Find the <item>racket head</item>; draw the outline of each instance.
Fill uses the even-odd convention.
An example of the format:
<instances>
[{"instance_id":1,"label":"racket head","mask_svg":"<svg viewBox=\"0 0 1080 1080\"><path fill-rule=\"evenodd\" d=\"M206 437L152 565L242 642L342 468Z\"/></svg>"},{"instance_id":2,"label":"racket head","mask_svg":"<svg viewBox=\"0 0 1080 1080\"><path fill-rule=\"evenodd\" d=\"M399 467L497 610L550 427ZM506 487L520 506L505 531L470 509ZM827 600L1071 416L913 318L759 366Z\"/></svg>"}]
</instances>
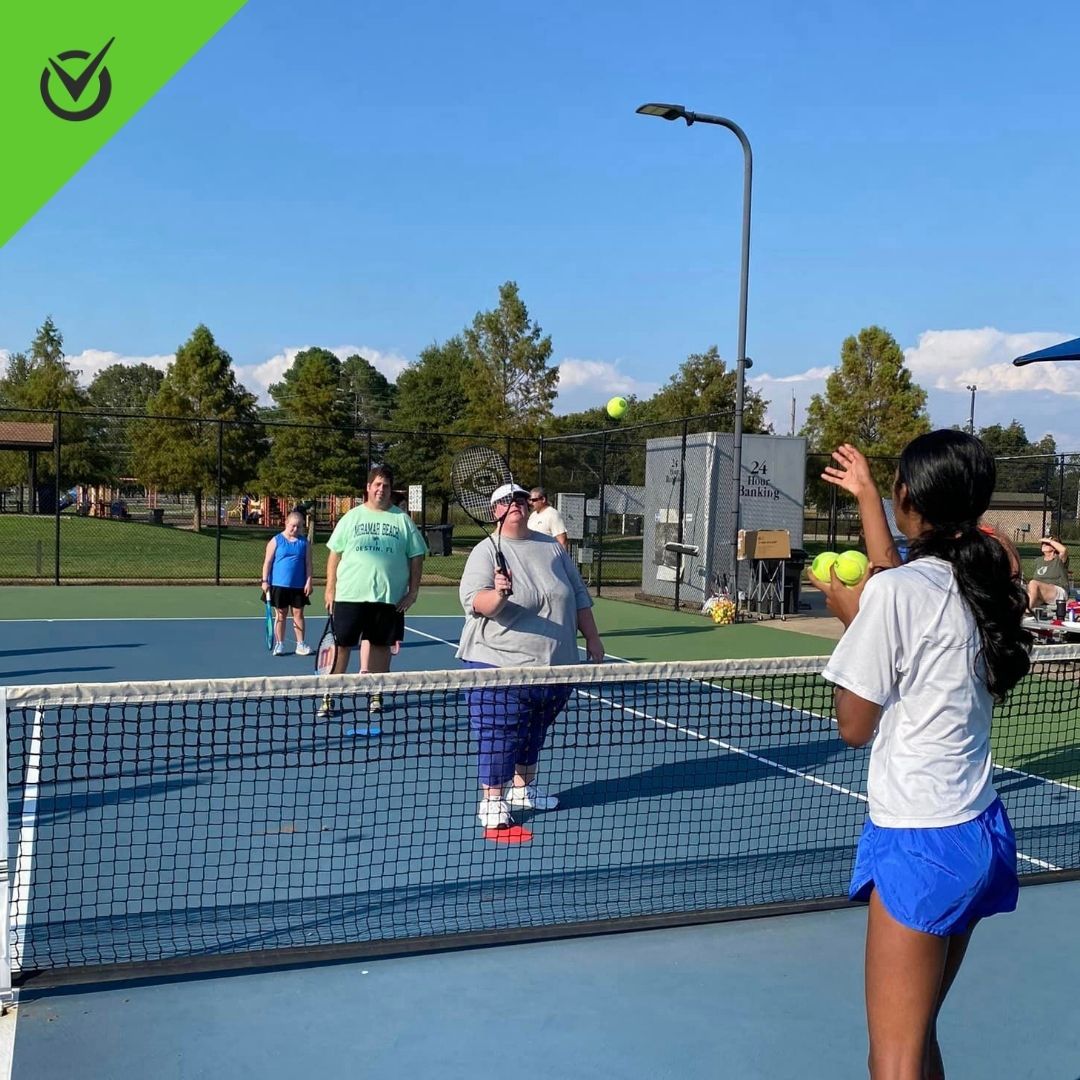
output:
<instances>
[{"instance_id":1,"label":"racket head","mask_svg":"<svg viewBox=\"0 0 1080 1080\"><path fill-rule=\"evenodd\" d=\"M453 459L451 470L452 486L455 498L464 511L478 524L491 525L494 521L490 499L493 491L504 484L513 483L513 478L508 463L497 451L485 446L473 446L460 451Z\"/></svg>"},{"instance_id":2,"label":"racket head","mask_svg":"<svg viewBox=\"0 0 1080 1080\"><path fill-rule=\"evenodd\" d=\"M337 654L337 646L334 634L332 613L327 618L325 626L317 648L315 652L315 674L320 675L327 675L332 674Z\"/></svg>"},{"instance_id":3,"label":"racket head","mask_svg":"<svg viewBox=\"0 0 1080 1080\"><path fill-rule=\"evenodd\" d=\"M265 638L267 649L272 651L274 644L274 610L270 602L268 597L265 597Z\"/></svg>"}]
</instances>

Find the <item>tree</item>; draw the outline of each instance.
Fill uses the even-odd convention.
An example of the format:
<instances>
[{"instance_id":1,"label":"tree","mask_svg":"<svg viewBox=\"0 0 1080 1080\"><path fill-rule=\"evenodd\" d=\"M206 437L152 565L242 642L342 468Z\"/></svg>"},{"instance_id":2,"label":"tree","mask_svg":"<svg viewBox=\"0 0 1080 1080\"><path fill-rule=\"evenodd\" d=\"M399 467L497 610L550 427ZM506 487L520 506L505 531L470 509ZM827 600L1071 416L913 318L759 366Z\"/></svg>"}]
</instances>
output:
<instances>
[{"instance_id":1,"label":"tree","mask_svg":"<svg viewBox=\"0 0 1080 1080\"><path fill-rule=\"evenodd\" d=\"M824 395L816 394L811 398L802 432L808 439L812 452L828 453L844 442L850 442L870 457L875 478L883 491L890 489L895 469L895 459L910 439L931 429L926 409L926 392L914 382L905 364L903 352L891 334L878 326L870 326L845 339L842 345L840 366L828 376ZM808 492L819 501L826 491L812 476Z\"/></svg>"},{"instance_id":2,"label":"tree","mask_svg":"<svg viewBox=\"0 0 1080 1080\"><path fill-rule=\"evenodd\" d=\"M218 488L220 435L220 472L224 491L236 491L251 481L266 450L265 432L258 420L255 397L236 381L230 355L216 343L210 329L200 324L178 351L157 392L147 401L147 411L155 418L138 423L133 435L135 472L144 483L179 492L190 492L195 496L194 529L202 530L202 499L204 491Z\"/></svg>"},{"instance_id":3,"label":"tree","mask_svg":"<svg viewBox=\"0 0 1080 1080\"><path fill-rule=\"evenodd\" d=\"M707 430L733 431L737 383L736 369L729 370L714 344L701 354L691 354L656 395L636 407L635 415L649 421L679 420L686 417L710 414ZM768 402L753 388L746 386L744 390L743 426L746 433L767 431L765 417Z\"/></svg>"},{"instance_id":4,"label":"tree","mask_svg":"<svg viewBox=\"0 0 1080 1080\"><path fill-rule=\"evenodd\" d=\"M361 481L361 465L349 428L351 418L348 407L340 392L343 366L336 356L326 349L315 347L299 352L280 382L270 386L269 393L278 406L278 419L286 425L272 427L269 452L260 469L260 481L268 490L289 496L295 503L316 495L340 494L357 490Z\"/></svg>"},{"instance_id":5,"label":"tree","mask_svg":"<svg viewBox=\"0 0 1080 1080\"><path fill-rule=\"evenodd\" d=\"M103 368L91 381L87 393L89 404L102 412L144 412L148 401L160 388L165 375L160 370L146 363L128 364L116 363Z\"/></svg>"},{"instance_id":6,"label":"tree","mask_svg":"<svg viewBox=\"0 0 1080 1080\"><path fill-rule=\"evenodd\" d=\"M1059 493L1059 462L1055 440L1049 433L1034 443L1030 440L1023 425L1014 418L1008 426L990 425L979 430L978 437L996 458L997 476L996 491L1001 492L1015 492L1031 494L1046 494L1056 505ZM1067 506L1075 503L1075 485L1070 483L1064 494Z\"/></svg>"},{"instance_id":7,"label":"tree","mask_svg":"<svg viewBox=\"0 0 1080 1080\"><path fill-rule=\"evenodd\" d=\"M447 521L450 492L450 468L454 449L452 441L445 433L463 429L467 402L466 387L473 367L462 338L456 335L442 344L434 343L421 352L418 360L405 369L398 378L396 386L396 405L391 422L395 430L423 433L396 440L389 450L390 462L403 481L424 484L426 496L441 500L441 521Z\"/></svg>"},{"instance_id":8,"label":"tree","mask_svg":"<svg viewBox=\"0 0 1080 1080\"><path fill-rule=\"evenodd\" d=\"M376 429L386 427L395 407L396 387L366 359L358 354L352 354L340 366L340 394L346 406L349 421L355 429Z\"/></svg>"},{"instance_id":9,"label":"tree","mask_svg":"<svg viewBox=\"0 0 1080 1080\"><path fill-rule=\"evenodd\" d=\"M552 407L557 393L559 373L557 368L549 366L552 350L551 337L543 335L539 326L533 322L514 282L508 281L499 288L499 306L493 310L478 313L463 334L464 347L471 366L466 388L466 423L476 430L516 436L538 433L541 424L552 415Z\"/></svg>"},{"instance_id":10,"label":"tree","mask_svg":"<svg viewBox=\"0 0 1080 1080\"><path fill-rule=\"evenodd\" d=\"M108 478L112 470L101 440L100 422L82 415L88 405L87 395L79 385L77 375L67 363L63 349L63 337L51 317L47 316L26 352L15 353L9 359L5 375L0 381L0 403L13 411L6 413L7 419L60 425L61 447L61 484L94 483ZM23 453L0 454L0 483L21 484L27 479L27 458ZM52 488L55 484L55 462L52 454L44 454L39 457L36 477L39 487Z\"/></svg>"},{"instance_id":11,"label":"tree","mask_svg":"<svg viewBox=\"0 0 1080 1080\"><path fill-rule=\"evenodd\" d=\"M121 414L128 413L145 413L150 398L159 389L164 377L163 372L146 363L130 364L115 363L104 368L92 379L87 392L89 405L107 415L99 419L101 445L107 452L113 478L128 478L133 476L133 433L138 421Z\"/></svg>"}]
</instances>

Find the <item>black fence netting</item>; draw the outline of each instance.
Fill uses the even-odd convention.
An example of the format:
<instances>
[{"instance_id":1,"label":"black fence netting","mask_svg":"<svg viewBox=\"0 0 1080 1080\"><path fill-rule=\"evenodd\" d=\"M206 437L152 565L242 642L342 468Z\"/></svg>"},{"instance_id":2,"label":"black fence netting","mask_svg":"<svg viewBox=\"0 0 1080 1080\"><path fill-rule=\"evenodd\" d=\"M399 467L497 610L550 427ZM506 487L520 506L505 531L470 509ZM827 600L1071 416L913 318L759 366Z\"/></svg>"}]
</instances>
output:
<instances>
[{"instance_id":1,"label":"black fence netting","mask_svg":"<svg viewBox=\"0 0 1080 1080\"><path fill-rule=\"evenodd\" d=\"M264 546L294 508L303 509L314 545L316 578L325 574L326 540L339 518L362 499L367 470L376 463L390 464L395 471L395 498L423 529L431 553L424 566L427 583L457 583L468 555L485 532L455 504L450 481L452 457L467 446L488 446L507 458L516 480L525 488L543 486L565 520L572 555L590 587L628 588L678 604L694 603L731 581L733 495L722 458L730 453L731 415L710 415L636 426L612 422L599 431L540 437L405 431L204 418L0 409L0 540L6 555L2 579L9 582L176 582L237 583L258 580ZM986 518L1017 543L1026 559L1038 555L1037 538L1048 533L1069 542L1080 541L1080 453L998 458L998 489ZM853 499L820 479L828 455L807 454L804 506L804 545L808 553L860 545L861 527ZM884 498L890 493L897 459L875 456L871 464Z\"/></svg>"}]
</instances>

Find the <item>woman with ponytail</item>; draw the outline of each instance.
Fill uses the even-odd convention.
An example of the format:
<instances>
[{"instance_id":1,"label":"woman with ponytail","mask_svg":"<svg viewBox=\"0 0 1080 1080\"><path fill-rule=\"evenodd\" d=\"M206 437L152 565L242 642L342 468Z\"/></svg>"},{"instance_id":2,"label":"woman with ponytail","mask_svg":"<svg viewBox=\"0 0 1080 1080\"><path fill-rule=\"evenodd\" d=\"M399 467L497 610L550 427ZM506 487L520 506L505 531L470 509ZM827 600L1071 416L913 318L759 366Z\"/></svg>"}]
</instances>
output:
<instances>
[{"instance_id":1,"label":"woman with ponytail","mask_svg":"<svg viewBox=\"0 0 1080 1080\"><path fill-rule=\"evenodd\" d=\"M907 562L901 565L866 458L850 444L839 447L822 478L857 497L871 566L863 581L851 589L835 579L822 585L828 607L844 624L845 632L822 675L835 685L836 716L841 737L851 746L872 744L868 780L869 815L860 841L850 891L850 898L869 901L865 981L871 1077L893 1080L939 1080L945 1076L936 1031L937 1016L962 961L976 923L983 917L1015 909L1017 898L1015 834L991 782L990 729L993 702L1002 700L1028 669L1031 637L1021 626L1027 600L1003 543L978 525L988 507L996 478L995 462L979 440L961 431L941 430L917 437L902 452L893 487L894 519L909 543Z\"/></svg>"}]
</instances>

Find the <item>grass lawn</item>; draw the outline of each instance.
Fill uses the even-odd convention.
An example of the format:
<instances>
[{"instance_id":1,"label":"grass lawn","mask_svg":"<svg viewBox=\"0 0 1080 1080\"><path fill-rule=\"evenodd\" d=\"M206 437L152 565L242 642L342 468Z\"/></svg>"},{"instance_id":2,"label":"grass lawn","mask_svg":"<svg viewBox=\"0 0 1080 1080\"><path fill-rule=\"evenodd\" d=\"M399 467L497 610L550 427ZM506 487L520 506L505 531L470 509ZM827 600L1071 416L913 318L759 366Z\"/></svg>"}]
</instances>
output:
<instances>
[{"instance_id":1,"label":"grass lawn","mask_svg":"<svg viewBox=\"0 0 1080 1080\"><path fill-rule=\"evenodd\" d=\"M60 522L60 576L62 581L188 581L215 581L217 561L217 536L212 527L199 534L189 529L139 522L62 515ZM34 580L52 581L55 567L55 518L42 516L0 515L0 549L4 554L0 577L7 582ZM221 530L221 581L259 581L267 539L275 533L270 530L231 526ZM458 581L469 550L463 549L448 557L429 557L425 562L425 579L434 582ZM315 578L324 579L327 554L325 543L328 534L317 534L313 554Z\"/></svg>"}]
</instances>

